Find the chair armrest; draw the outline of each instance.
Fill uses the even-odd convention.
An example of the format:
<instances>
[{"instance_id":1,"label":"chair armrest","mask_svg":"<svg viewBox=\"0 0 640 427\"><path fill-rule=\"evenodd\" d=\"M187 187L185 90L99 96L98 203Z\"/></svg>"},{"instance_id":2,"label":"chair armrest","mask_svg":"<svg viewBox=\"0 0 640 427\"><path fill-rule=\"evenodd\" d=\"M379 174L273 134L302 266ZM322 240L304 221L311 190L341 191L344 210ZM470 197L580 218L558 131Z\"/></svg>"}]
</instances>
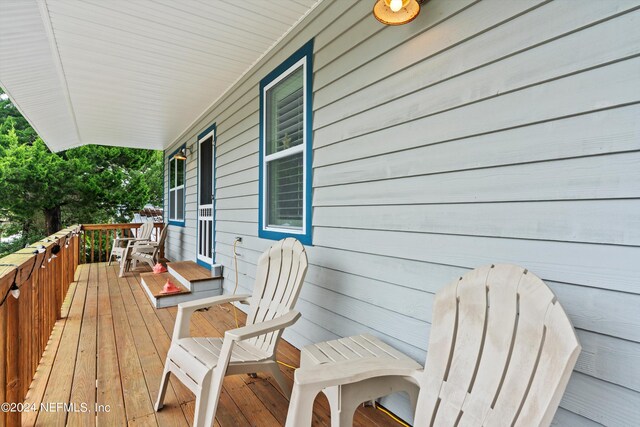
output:
<instances>
[{"instance_id":1,"label":"chair armrest","mask_svg":"<svg viewBox=\"0 0 640 427\"><path fill-rule=\"evenodd\" d=\"M181 303L178 306L178 312L172 338L174 340L189 337L190 318L195 311L201 309L210 307L216 305L233 302L247 300L252 296L248 294L243 294L241 295L227 295L205 298L189 302Z\"/></svg>"},{"instance_id":2,"label":"chair armrest","mask_svg":"<svg viewBox=\"0 0 640 427\"><path fill-rule=\"evenodd\" d=\"M133 250L132 254L138 252L152 251L156 249L157 245L143 244L139 244L141 245L136 245L132 246Z\"/></svg>"},{"instance_id":3,"label":"chair armrest","mask_svg":"<svg viewBox=\"0 0 640 427\"><path fill-rule=\"evenodd\" d=\"M136 238L118 237L117 237L113 239L112 247L126 247L128 241Z\"/></svg>"},{"instance_id":4,"label":"chair armrest","mask_svg":"<svg viewBox=\"0 0 640 427\"><path fill-rule=\"evenodd\" d=\"M200 309L222 304L227 303L245 300L249 299L252 296L249 294L242 294L238 295L224 295L206 298L201 299L183 303L178 304L178 311L194 311Z\"/></svg>"},{"instance_id":5,"label":"chair armrest","mask_svg":"<svg viewBox=\"0 0 640 427\"><path fill-rule=\"evenodd\" d=\"M414 377L421 373L423 368L420 364L411 359L395 359L383 357L385 358L366 358L333 363L328 363L297 369L294 375L294 383L297 385L316 385L319 387L324 388L336 385L347 384L361 381L372 378L384 376L393 376Z\"/></svg>"},{"instance_id":6,"label":"chair armrest","mask_svg":"<svg viewBox=\"0 0 640 427\"><path fill-rule=\"evenodd\" d=\"M149 239L146 239L131 238L127 239L127 246L130 247L135 247L135 246L140 244L141 243L147 244L153 242Z\"/></svg>"},{"instance_id":7,"label":"chair armrest","mask_svg":"<svg viewBox=\"0 0 640 427\"><path fill-rule=\"evenodd\" d=\"M231 330L225 332L225 339L230 339L234 341L240 341L259 336L271 332L283 329L295 323L301 315L298 311L292 310L283 315L270 320L246 326Z\"/></svg>"}]
</instances>

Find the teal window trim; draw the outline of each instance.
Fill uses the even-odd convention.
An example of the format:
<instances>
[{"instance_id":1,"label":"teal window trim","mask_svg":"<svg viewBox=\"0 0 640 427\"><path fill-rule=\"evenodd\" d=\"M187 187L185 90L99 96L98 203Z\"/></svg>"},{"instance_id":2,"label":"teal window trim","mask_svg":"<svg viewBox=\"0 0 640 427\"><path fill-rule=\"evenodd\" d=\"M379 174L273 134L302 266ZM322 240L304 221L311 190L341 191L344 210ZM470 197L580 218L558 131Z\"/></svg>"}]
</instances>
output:
<instances>
[{"instance_id":1,"label":"teal window trim","mask_svg":"<svg viewBox=\"0 0 640 427\"><path fill-rule=\"evenodd\" d=\"M279 240L286 237L295 237L305 245L312 245L312 128L312 106L313 48L313 38L293 54L260 81L260 118L259 141L259 200L258 233L259 237L274 240ZM266 166L265 157L267 152L266 145L266 125L267 121L265 104L266 100L266 92L274 82L298 70L301 65L303 69L303 139L303 173L303 200L302 227L281 227L268 225L267 215L268 209Z\"/></svg>"},{"instance_id":2,"label":"teal window trim","mask_svg":"<svg viewBox=\"0 0 640 427\"><path fill-rule=\"evenodd\" d=\"M167 189L168 210L167 215L168 224L176 226L185 227L186 207L186 160L184 160L184 166L182 172L183 176L182 185L183 190L182 205L182 218L171 218L171 211L172 206L177 209L176 201L171 196L171 192L174 190L179 189L180 186L172 187L172 174L177 174L177 165L175 169L170 168L172 157L179 151L186 148L186 143L180 146L167 157L168 182Z\"/></svg>"}]
</instances>

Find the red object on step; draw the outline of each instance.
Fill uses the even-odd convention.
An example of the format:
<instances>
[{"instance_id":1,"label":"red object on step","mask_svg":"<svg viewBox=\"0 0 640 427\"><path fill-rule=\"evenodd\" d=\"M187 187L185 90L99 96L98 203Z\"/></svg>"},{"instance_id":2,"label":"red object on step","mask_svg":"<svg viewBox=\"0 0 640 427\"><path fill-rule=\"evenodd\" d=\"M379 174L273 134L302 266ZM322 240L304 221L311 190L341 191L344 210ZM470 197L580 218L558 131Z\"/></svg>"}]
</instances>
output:
<instances>
[{"instance_id":1,"label":"red object on step","mask_svg":"<svg viewBox=\"0 0 640 427\"><path fill-rule=\"evenodd\" d=\"M159 263L157 263L153 268L153 272L154 274L158 274L162 273L167 272L167 270L163 264Z\"/></svg>"},{"instance_id":2,"label":"red object on step","mask_svg":"<svg viewBox=\"0 0 640 427\"><path fill-rule=\"evenodd\" d=\"M176 293L182 291L177 287L168 278L167 281L163 287L163 289L160 294L169 294Z\"/></svg>"}]
</instances>

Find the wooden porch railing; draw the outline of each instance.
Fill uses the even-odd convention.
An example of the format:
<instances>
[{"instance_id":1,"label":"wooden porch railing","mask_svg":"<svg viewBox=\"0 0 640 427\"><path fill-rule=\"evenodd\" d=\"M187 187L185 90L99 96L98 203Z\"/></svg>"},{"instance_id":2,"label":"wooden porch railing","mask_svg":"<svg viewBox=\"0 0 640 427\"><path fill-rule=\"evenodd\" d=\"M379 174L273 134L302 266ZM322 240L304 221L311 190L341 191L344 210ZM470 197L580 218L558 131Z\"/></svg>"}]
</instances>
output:
<instances>
[{"instance_id":1,"label":"wooden porch railing","mask_svg":"<svg viewBox=\"0 0 640 427\"><path fill-rule=\"evenodd\" d=\"M17 405L23 402L55 323L60 317L62 303L70 285L74 280L75 273L79 260L79 238L80 226L74 226L65 229L10 255L0 259L0 350L0 403ZM0 426L11 426L20 425L21 414L17 411L4 411L0 412ZM11 289L19 291L19 297L15 298L12 294Z\"/></svg>"},{"instance_id":2,"label":"wooden porch railing","mask_svg":"<svg viewBox=\"0 0 640 427\"><path fill-rule=\"evenodd\" d=\"M80 227L83 232L80 244L80 263L88 263L108 261L114 239L117 237L137 237L142 223L121 223L117 224L84 224ZM157 239L165 225L163 222L154 223L154 233L151 235ZM164 258L164 252L160 255Z\"/></svg>"}]
</instances>

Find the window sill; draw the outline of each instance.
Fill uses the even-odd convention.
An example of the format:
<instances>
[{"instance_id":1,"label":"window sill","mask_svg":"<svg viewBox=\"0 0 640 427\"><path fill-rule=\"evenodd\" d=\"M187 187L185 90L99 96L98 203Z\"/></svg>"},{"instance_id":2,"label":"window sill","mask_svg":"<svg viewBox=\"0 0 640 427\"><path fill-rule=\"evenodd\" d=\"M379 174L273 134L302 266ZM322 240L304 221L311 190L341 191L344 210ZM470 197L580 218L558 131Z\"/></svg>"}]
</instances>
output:
<instances>
[{"instance_id":1,"label":"window sill","mask_svg":"<svg viewBox=\"0 0 640 427\"><path fill-rule=\"evenodd\" d=\"M310 231L305 234L290 232L259 229L258 237L265 239L274 240L281 240L285 238L292 237L298 240L305 245L312 246L312 242L311 231Z\"/></svg>"}]
</instances>

